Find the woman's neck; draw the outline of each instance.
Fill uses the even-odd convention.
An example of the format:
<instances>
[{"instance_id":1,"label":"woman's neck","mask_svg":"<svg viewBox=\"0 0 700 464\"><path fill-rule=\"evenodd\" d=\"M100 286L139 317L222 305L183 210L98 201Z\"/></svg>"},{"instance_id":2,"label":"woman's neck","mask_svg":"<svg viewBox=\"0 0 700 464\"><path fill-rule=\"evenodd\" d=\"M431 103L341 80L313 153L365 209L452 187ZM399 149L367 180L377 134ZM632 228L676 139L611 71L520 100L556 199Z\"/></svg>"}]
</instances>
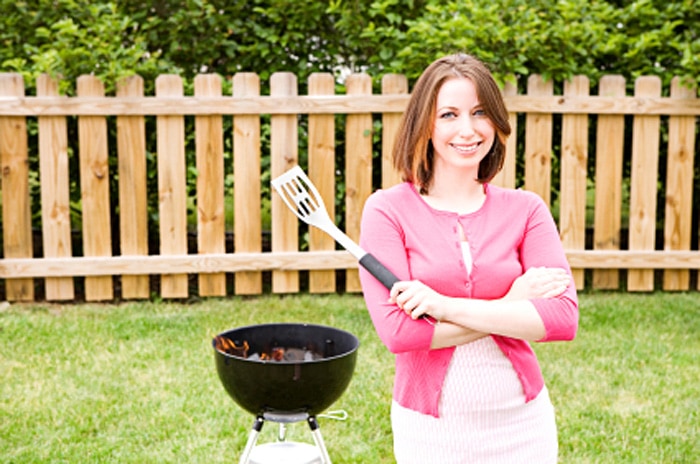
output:
<instances>
[{"instance_id":1,"label":"woman's neck","mask_svg":"<svg viewBox=\"0 0 700 464\"><path fill-rule=\"evenodd\" d=\"M467 214L476 211L481 208L485 200L486 196L484 185L480 183L473 177L457 172L440 176L436 172L427 194L423 195L424 200L432 207L436 209L454 212L460 214Z\"/></svg>"}]
</instances>

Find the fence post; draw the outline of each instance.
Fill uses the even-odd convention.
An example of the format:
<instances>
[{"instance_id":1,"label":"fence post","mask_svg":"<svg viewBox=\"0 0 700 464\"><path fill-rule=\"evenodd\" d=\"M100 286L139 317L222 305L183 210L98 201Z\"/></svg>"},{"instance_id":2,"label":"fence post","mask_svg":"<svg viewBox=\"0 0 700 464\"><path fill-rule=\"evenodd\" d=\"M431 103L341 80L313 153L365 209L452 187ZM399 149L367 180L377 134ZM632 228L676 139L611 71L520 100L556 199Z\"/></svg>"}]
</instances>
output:
<instances>
[{"instance_id":1,"label":"fence post","mask_svg":"<svg viewBox=\"0 0 700 464\"><path fill-rule=\"evenodd\" d=\"M141 116L122 116L116 117L119 187L120 254L125 255L148 255L147 171L146 166L146 149L145 118ZM121 275L121 296L125 299L148 298L150 294L149 275ZM117 97L142 97L144 92L143 79L139 76L132 76L119 80L117 87Z\"/></svg>"},{"instance_id":2,"label":"fence post","mask_svg":"<svg viewBox=\"0 0 700 464\"><path fill-rule=\"evenodd\" d=\"M633 126L629 232L629 250L654 250L656 238L656 214L657 204L660 127L660 117L655 115L635 115ZM654 271L650 269L631 269L628 273L628 290L635 291L651 291L654 287ZM644 76L637 78L635 84L635 97L659 97L661 93L661 80L656 76Z\"/></svg>"},{"instance_id":3,"label":"fence post","mask_svg":"<svg viewBox=\"0 0 700 464\"><path fill-rule=\"evenodd\" d=\"M234 253L262 252L261 191L261 176L260 115L234 115L233 121L234 224ZM253 73L236 73L233 78L233 97L253 97L260 95L260 83L258 75ZM262 273L254 271L245 271L234 274L235 294L262 294Z\"/></svg>"},{"instance_id":4,"label":"fence post","mask_svg":"<svg viewBox=\"0 0 700 464\"><path fill-rule=\"evenodd\" d=\"M598 118L596 133L595 204L594 219L594 250L620 250L622 195L624 124L624 116L601 114ZM625 80L622 76L614 75L608 75L601 78L599 85L599 96L606 97L624 97L626 92L625 87ZM614 269L596 269L593 273L593 288L602 289L619 289L619 271Z\"/></svg>"},{"instance_id":5,"label":"fence post","mask_svg":"<svg viewBox=\"0 0 700 464\"><path fill-rule=\"evenodd\" d=\"M43 253L45 257L72 257L72 252L69 183L70 176L68 150L67 124L65 116L38 116L39 160L41 199ZM45 278L45 298L50 301L75 299L73 277ZM46 97L58 97L58 81L43 74L37 77L37 96Z\"/></svg>"},{"instance_id":6,"label":"fence post","mask_svg":"<svg viewBox=\"0 0 700 464\"><path fill-rule=\"evenodd\" d=\"M373 133L372 116L369 112L347 115L345 141L346 207L345 224L346 234L355 241L359 241L361 216L364 203L372 189L372 149ZM369 75L362 73L348 75L346 86L348 95L370 95L372 91L372 83ZM358 271L353 269L346 272L346 291L351 292L361 291Z\"/></svg>"},{"instance_id":7,"label":"fence post","mask_svg":"<svg viewBox=\"0 0 700 464\"><path fill-rule=\"evenodd\" d=\"M562 243L565 249L585 250L586 222L587 173L588 151L588 115L584 114L563 115L562 126L561 153L560 210L560 230ZM589 79L585 76L574 76L571 80L564 82L564 97L589 96ZM573 276L578 289L582 289L584 285L584 269L573 269Z\"/></svg>"},{"instance_id":8,"label":"fence post","mask_svg":"<svg viewBox=\"0 0 700 464\"><path fill-rule=\"evenodd\" d=\"M401 182L401 176L394 167L392 155L396 137L402 117L402 113L382 113L382 161L381 165L382 179L382 187L387 188L392 186ZM398 74L388 74L382 77L382 94L408 94L408 84L406 76Z\"/></svg>"},{"instance_id":9,"label":"fence post","mask_svg":"<svg viewBox=\"0 0 700 464\"><path fill-rule=\"evenodd\" d=\"M695 145L695 116L669 116L666 194L664 237L664 250L689 250L691 242L693 182ZM663 290L689 290L689 270L664 270ZM671 83L670 98L676 98L692 100L696 99L696 86L683 86L680 77L675 77Z\"/></svg>"},{"instance_id":10,"label":"fence post","mask_svg":"<svg viewBox=\"0 0 700 464\"><path fill-rule=\"evenodd\" d=\"M107 124L105 116L78 116L81 195L82 205L83 245L84 256L112 256L110 188L110 179L108 157ZM113 299L113 285L112 276L87 276L85 280L85 296L87 301L109 300ZM77 79L77 93L79 97L104 97L104 84L93 75L83 75Z\"/></svg>"},{"instance_id":11,"label":"fence post","mask_svg":"<svg viewBox=\"0 0 700 464\"><path fill-rule=\"evenodd\" d=\"M334 221L335 217L335 128L334 115L321 115L311 114L308 118L309 129L308 140L308 153L309 177L318 190L325 203L329 215ZM309 272L309 289L310 293L334 292L336 288L336 273L333 269ZM335 91L335 81L333 75L328 73L314 73L309 78L308 86L310 95L333 95ZM335 250L335 240L324 232L311 226L309 249L312 251Z\"/></svg>"},{"instance_id":12,"label":"fence post","mask_svg":"<svg viewBox=\"0 0 700 464\"><path fill-rule=\"evenodd\" d=\"M29 169L26 119L22 116L0 116L0 171L2 178L2 189L3 249L5 258L32 258L33 252L29 187ZM6 284L7 299L13 301L34 301L34 281L30 278L20 278L18 279L7 279ZM0 78L0 96L24 97L24 81L19 73L1 73Z\"/></svg>"},{"instance_id":13,"label":"fence post","mask_svg":"<svg viewBox=\"0 0 700 464\"><path fill-rule=\"evenodd\" d=\"M508 116L511 132L506 142L506 155L503 167L497 174L491 182L496 185L508 188L515 188L516 182L517 135L518 129L518 116L516 112L509 111ZM513 76L505 81L502 92L505 97L516 96L518 92L516 78Z\"/></svg>"},{"instance_id":14,"label":"fence post","mask_svg":"<svg viewBox=\"0 0 700 464\"><path fill-rule=\"evenodd\" d=\"M549 207L551 201L551 169L552 147L552 114L538 113L526 113L525 166L525 188L540 195ZM528 87L527 94L532 97L553 95L553 84L551 80L546 81L539 75L533 75L528 78Z\"/></svg>"},{"instance_id":15,"label":"fence post","mask_svg":"<svg viewBox=\"0 0 700 464\"><path fill-rule=\"evenodd\" d=\"M298 146L297 115L271 115L271 168L272 178L279 176L298 163ZM272 221L273 225L272 252L298 251L298 218L284 204L278 194L272 194ZM271 95L278 97L297 95L297 80L294 74L287 72L272 73L271 80ZM278 293L296 293L299 289L299 276L297 271L272 271L272 291Z\"/></svg>"},{"instance_id":16,"label":"fence post","mask_svg":"<svg viewBox=\"0 0 700 464\"><path fill-rule=\"evenodd\" d=\"M197 115L195 120L196 165L197 169L196 191L197 225L198 229L197 240L199 254L216 253L225 253L224 171L222 115ZM226 296L226 273L199 274L199 296ZM195 76L194 82L195 96L202 97L220 97L222 93L221 77L213 74Z\"/></svg>"},{"instance_id":17,"label":"fence post","mask_svg":"<svg viewBox=\"0 0 700 464\"><path fill-rule=\"evenodd\" d=\"M187 254L187 210L184 117L176 115L157 115L157 143L159 210L160 224L160 253L164 255L180 255ZM184 298L188 296L188 276L184 274L161 275L161 297L166 298ZM160 75L156 80L156 97L183 97L182 79L176 75Z\"/></svg>"}]
</instances>

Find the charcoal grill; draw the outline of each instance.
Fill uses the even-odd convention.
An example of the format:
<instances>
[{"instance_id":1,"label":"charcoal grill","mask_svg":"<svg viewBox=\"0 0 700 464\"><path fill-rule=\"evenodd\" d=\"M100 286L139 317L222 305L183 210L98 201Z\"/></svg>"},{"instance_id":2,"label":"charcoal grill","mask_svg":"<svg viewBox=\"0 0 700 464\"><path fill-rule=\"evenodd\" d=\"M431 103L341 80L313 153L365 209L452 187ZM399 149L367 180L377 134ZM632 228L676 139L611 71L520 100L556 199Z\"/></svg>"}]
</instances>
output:
<instances>
[{"instance_id":1,"label":"charcoal grill","mask_svg":"<svg viewBox=\"0 0 700 464\"><path fill-rule=\"evenodd\" d=\"M324 411L341 396L349 384L354 371L359 341L353 334L339 329L320 325L293 323L275 323L248 326L230 330L222 333L212 340L218 375L227 393L241 408L254 415L255 419L244 450L240 458L239 464L265 464L275 462L331 464L330 459L318 426L317 415ZM265 353L276 347L300 349L320 354L316 359L300 360L263 360L258 357L234 355L217 349L216 339L223 336L237 346L247 344L249 353ZM284 435L287 424L303 421L309 425L315 445L286 441ZM277 442L257 446L258 435L266 421L278 423L280 428Z\"/></svg>"}]
</instances>

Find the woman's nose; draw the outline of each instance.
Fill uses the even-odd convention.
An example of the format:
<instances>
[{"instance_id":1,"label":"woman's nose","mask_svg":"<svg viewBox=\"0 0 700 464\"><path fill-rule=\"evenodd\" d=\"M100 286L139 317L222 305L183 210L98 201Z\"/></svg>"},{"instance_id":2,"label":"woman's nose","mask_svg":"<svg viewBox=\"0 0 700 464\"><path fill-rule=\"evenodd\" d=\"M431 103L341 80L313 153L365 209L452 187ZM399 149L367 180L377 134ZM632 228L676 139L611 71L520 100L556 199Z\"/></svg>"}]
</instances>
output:
<instances>
[{"instance_id":1,"label":"woman's nose","mask_svg":"<svg viewBox=\"0 0 700 464\"><path fill-rule=\"evenodd\" d=\"M465 137L470 136L474 134L474 125L471 116L466 116L461 118L460 124L459 131L460 136Z\"/></svg>"}]
</instances>

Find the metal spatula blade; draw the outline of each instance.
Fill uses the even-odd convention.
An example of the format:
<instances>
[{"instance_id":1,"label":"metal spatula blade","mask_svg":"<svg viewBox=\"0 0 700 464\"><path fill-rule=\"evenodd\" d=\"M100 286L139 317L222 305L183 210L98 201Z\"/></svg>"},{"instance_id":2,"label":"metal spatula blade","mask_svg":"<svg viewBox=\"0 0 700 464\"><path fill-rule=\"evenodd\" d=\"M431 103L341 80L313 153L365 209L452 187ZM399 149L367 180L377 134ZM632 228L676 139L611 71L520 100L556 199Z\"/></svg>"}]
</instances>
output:
<instances>
[{"instance_id":1,"label":"metal spatula blade","mask_svg":"<svg viewBox=\"0 0 700 464\"><path fill-rule=\"evenodd\" d=\"M305 223L319 228L334 238L337 242L358 259L360 264L365 268L386 287L390 289L399 279L373 256L365 251L336 226L329 216L321 195L310 180L299 166L295 166L271 181L272 185L282 198L284 202L295 215Z\"/></svg>"},{"instance_id":2,"label":"metal spatula blade","mask_svg":"<svg viewBox=\"0 0 700 464\"><path fill-rule=\"evenodd\" d=\"M301 220L307 224L317 227L330 235L356 258L361 259L366 253L333 223L328 214L321 195L310 180L298 165L271 181L272 185L279 194L286 205Z\"/></svg>"}]
</instances>

